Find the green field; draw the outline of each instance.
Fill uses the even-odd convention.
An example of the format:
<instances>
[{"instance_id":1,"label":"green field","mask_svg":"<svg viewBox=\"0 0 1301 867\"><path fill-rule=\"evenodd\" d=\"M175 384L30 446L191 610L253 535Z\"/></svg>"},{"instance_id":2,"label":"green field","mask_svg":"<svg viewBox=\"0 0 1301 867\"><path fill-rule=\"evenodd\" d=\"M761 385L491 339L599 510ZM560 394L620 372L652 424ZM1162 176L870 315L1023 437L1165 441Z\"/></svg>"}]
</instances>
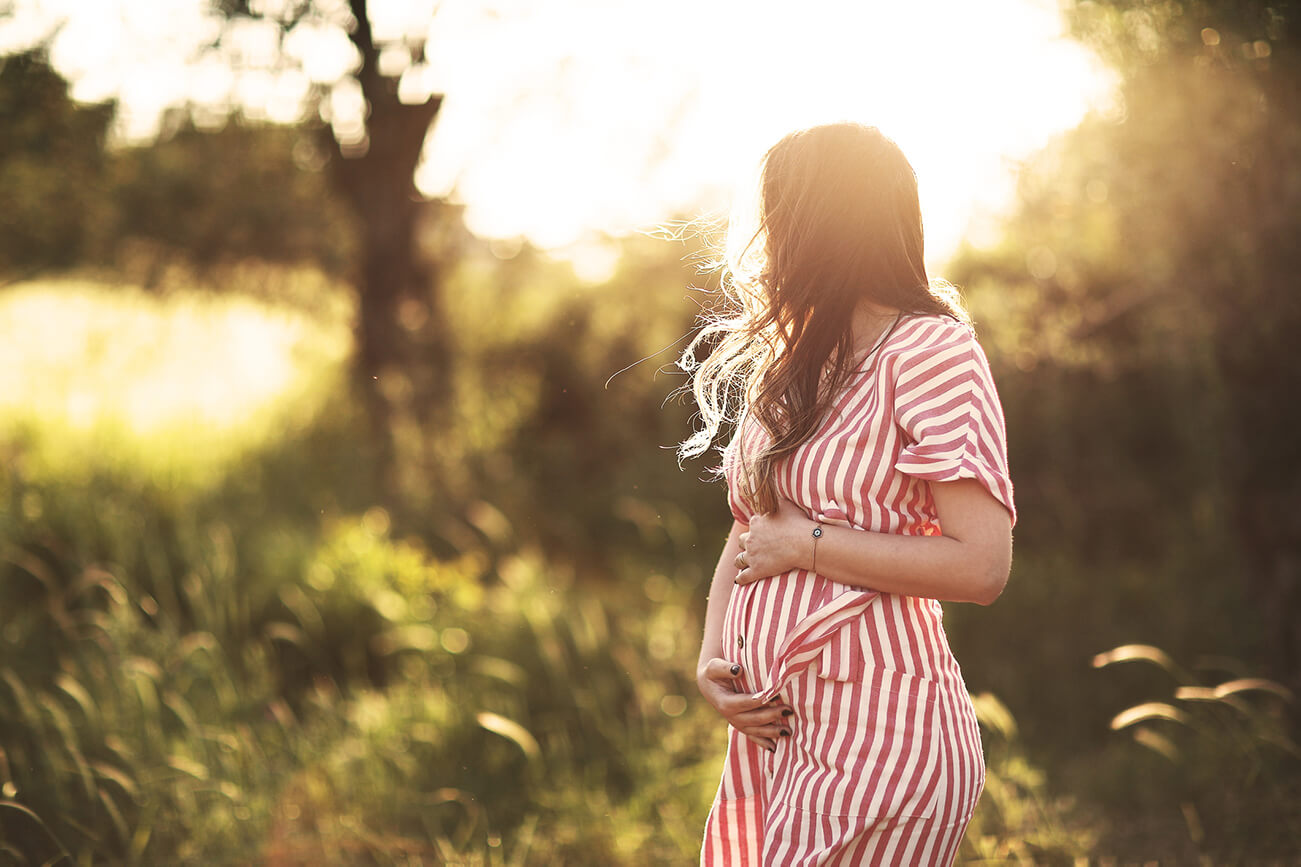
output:
<instances>
[{"instance_id":1,"label":"green field","mask_svg":"<svg viewBox=\"0 0 1301 867\"><path fill-rule=\"evenodd\" d=\"M179 290L161 295L89 282L60 281L12 286L0 300L4 480L0 511L0 841L0 859L37 864L61 856L92 864L691 864L720 766L725 729L696 694L692 674L707 576L724 530L720 491L681 473L665 482L662 450L610 462L613 476L644 480L608 488L577 482L555 494L604 538L572 545L573 524L521 527L542 504L523 478L513 500L484 497L430 511L407 528L368 496L363 424L346 384L349 309L341 289L310 307ZM1129 786L1128 803L1151 811L1147 842L1190 834L1201 784L1266 798L1295 797L1262 766L1283 737L1269 692L1190 697L1132 712L1140 746L1098 724L1076 754L1042 733L1057 698L1019 706L1040 733L1025 743L1012 710L983 684L1015 676L988 629L994 609L952 609L954 642L975 686L990 768L985 795L963 848L963 861L1071 863L1124 836L1108 808L1108 787ZM585 445L548 446L533 405L510 403L439 447L486 466L525 429L538 452L573 465ZM1132 664L1168 673L1086 692L1088 659L1080 659L1066 692L1105 720L1162 684L1202 683L1159 656ZM1014 575L1006 617L1041 603L1036 584L1057 567L1031 544ZM467 381L509 380L509 371L491 370L492 341L481 335L459 374ZM1181 750L1194 750L1198 775L1182 774ZM610 401L644 401L661 414L653 395L615 394ZM514 469L549 479L523 456ZM529 331L502 329L502 347ZM618 343L618 319L598 333ZM598 366L588 391L605 391Z\"/></svg>"}]
</instances>

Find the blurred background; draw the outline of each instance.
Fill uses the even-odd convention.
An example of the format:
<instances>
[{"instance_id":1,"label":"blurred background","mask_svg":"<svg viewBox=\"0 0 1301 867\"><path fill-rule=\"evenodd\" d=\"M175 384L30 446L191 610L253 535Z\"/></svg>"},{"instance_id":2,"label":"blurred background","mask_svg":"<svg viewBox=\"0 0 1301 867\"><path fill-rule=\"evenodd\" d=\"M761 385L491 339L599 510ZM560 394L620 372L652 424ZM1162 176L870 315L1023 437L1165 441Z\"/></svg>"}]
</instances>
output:
<instances>
[{"instance_id":1,"label":"blurred background","mask_svg":"<svg viewBox=\"0 0 1301 867\"><path fill-rule=\"evenodd\" d=\"M932 271L962 286L1003 395L1020 516L1012 581L993 607L946 605L949 635L980 713L990 773L962 863L1292 863L1301 850L1301 436L1301 301L1301 3L1241 0L632 3L591 0L0 0L0 864L691 864L721 765L725 728L694 691L694 667L708 581L731 520L709 458L678 467L673 450L693 423L673 361L717 278L703 268L732 195L744 195L762 151L790 128L842 118L877 124L898 141L919 171Z\"/></svg>"}]
</instances>

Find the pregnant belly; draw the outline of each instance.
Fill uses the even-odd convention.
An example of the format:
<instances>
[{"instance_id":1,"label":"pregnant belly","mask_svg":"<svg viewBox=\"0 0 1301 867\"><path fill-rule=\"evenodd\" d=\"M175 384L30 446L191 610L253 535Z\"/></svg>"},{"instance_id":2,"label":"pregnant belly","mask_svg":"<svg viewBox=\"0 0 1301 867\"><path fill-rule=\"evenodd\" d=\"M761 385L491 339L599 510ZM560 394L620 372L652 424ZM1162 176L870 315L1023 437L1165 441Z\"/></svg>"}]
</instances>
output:
<instances>
[{"instance_id":1,"label":"pregnant belly","mask_svg":"<svg viewBox=\"0 0 1301 867\"><path fill-rule=\"evenodd\" d=\"M792 629L809 614L843 593L855 589L806 570L793 570L782 574L733 588L725 619L722 640L722 657L743 667L739 685L744 692L759 692L768 687L773 663L782 644Z\"/></svg>"}]
</instances>

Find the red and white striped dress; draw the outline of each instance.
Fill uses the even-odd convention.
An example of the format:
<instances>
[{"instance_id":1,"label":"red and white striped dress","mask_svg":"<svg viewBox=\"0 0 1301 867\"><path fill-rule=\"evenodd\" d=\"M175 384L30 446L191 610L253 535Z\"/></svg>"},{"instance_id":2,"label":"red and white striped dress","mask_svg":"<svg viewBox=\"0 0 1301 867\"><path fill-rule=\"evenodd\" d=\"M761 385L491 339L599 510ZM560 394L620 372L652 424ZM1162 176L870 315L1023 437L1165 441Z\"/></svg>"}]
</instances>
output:
<instances>
[{"instance_id":1,"label":"red and white striped dress","mask_svg":"<svg viewBox=\"0 0 1301 867\"><path fill-rule=\"evenodd\" d=\"M723 657L743 667L740 690L780 697L793 709L789 737L778 738L774 754L731 728L721 783L705 829L701 860L703 865L951 864L984 784L984 764L978 727L963 677L947 643L937 600L854 588L801 568L732 589L723 630ZM940 534L937 515L927 482L976 478L1016 517L1007 463L1003 414L985 356L969 327L946 316L906 315L877 349L859 364L820 430L777 467L776 491L825 523L885 533ZM730 506L736 520L748 524L753 511L740 492L734 440L724 455ZM748 453L767 435L758 424L745 425L739 437Z\"/></svg>"}]
</instances>

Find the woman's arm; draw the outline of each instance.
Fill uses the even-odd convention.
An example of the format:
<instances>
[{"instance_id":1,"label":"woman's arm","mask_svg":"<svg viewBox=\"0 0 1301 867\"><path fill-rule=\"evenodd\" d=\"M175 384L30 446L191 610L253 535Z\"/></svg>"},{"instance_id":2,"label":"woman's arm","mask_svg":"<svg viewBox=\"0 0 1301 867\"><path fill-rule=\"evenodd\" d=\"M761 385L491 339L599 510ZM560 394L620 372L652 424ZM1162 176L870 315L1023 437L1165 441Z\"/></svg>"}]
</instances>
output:
<instances>
[{"instance_id":1,"label":"woman's arm","mask_svg":"<svg viewBox=\"0 0 1301 867\"><path fill-rule=\"evenodd\" d=\"M912 536L864 531L824 524L822 537L817 541L816 571L837 582L885 592L988 605L1000 596L1009 575L1012 551L1011 517L1007 509L975 479L963 479L952 482L929 482L943 536ZM794 503L783 500L777 512L753 518L749 530L738 538L746 566L736 577L736 583L744 584L796 568L813 569L813 521Z\"/></svg>"},{"instance_id":2,"label":"woman's arm","mask_svg":"<svg viewBox=\"0 0 1301 867\"><path fill-rule=\"evenodd\" d=\"M740 539L747 526L735 521L717 565L707 603L704 634L697 669L697 684L702 694L731 725L765 748L774 751L777 738L790 735L789 721L792 711L776 698L765 704L749 694L737 692L734 680L742 673L739 665L730 664L722 658L722 635L724 620L737 573L734 563L741 548Z\"/></svg>"},{"instance_id":3,"label":"woman's arm","mask_svg":"<svg viewBox=\"0 0 1301 867\"><path fill-rule=\"evenodd\" d=\"M698 671L703 670L711 659L722 656L721 639L725 615L738 571L734 562L741 549L740 536L749 528L735 519L715 570L707 602L704 633L698 663Z\"/></svg>"}]
</instances>

